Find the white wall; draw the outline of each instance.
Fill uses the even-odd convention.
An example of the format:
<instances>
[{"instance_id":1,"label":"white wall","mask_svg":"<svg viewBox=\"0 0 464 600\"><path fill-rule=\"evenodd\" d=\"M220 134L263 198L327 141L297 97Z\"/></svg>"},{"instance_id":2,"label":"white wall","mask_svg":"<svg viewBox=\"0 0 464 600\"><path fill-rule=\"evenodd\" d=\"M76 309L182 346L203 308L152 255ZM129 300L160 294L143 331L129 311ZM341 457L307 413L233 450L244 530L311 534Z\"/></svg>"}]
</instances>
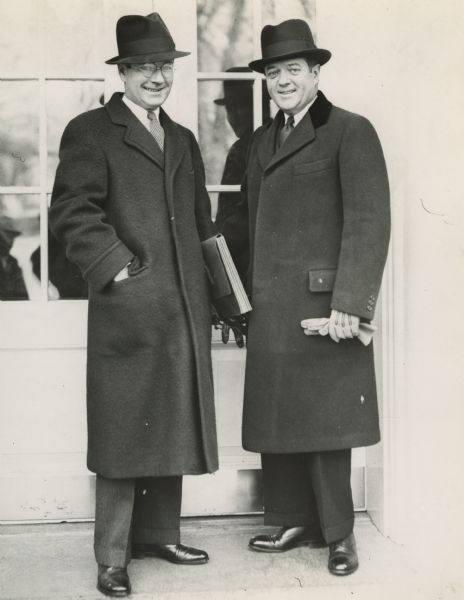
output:
<instances>
[{"instance_id":1,"label":"white wall","mask_svg":"<svg viewBox=\"0 0 464 600\"><path fill-rule=\"evenodd\" d=\"M384 420L391 434L386 459L387 529L392 538L408 546L413 556L431 560L434 564L434 573L445 581L457 580L461 575L464 495L463 474L464 367L463 363L464 315L462 296L464 288L464 206L462 174L464 170L464 83L464 4L456 0L433 1L429 0L320 0L317 7L318 45L333 50L333 58L323 70L321 87L334 103L368 116L377 128L385 151L391 182L394 225L392 254L395 286L396 395L386 399Z\"/></svg>"}]
</instances>

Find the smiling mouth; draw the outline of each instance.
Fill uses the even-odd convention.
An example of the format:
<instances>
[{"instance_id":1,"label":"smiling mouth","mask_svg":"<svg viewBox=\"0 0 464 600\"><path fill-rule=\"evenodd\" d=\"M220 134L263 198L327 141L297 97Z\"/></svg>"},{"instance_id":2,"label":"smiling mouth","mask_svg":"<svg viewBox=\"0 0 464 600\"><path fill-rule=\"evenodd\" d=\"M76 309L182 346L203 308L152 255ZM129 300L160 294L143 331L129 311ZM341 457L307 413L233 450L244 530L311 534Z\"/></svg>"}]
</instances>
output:
<instances>
[{"instance_id":1,"label":"smiling mouth","mask_svg":"<svg viewBox=\"0 0 464 600\"><path fill-rule=\"evenodd\" d=\"M165 88L163 87L159 88L149 87L144 85L144 86L141 87L147 91L152 92L160 92Z\"/></svg>"},{"instance_id":2,"label":"smiling mouth","mask_svg":"<svg viewBox=\"0 0 464 600\"><path fill-rule=\"evenodd\" d=\"M287 96L292 94L296 91L294 90L285 90L287 91L283 91L279 92L280 95Z\"/></svg>"}]
</instances>

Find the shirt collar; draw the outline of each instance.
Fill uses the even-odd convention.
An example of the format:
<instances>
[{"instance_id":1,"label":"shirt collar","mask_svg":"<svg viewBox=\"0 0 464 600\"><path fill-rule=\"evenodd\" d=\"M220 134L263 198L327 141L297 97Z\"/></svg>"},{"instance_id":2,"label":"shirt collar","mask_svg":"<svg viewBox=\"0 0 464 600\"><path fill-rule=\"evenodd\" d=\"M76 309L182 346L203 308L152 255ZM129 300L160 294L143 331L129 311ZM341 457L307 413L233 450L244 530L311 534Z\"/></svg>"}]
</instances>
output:
<instances>
[{"instance_id":1,"label":"shirt collar","mask_svg":"<svg viewBox=\"0 0 464 600\"><path fill-rule=\"evenodd\" d=\"M148 111L142 107L138 105L131 100L124 94L122 97L123 101L131 111L144 126L149 129L150 122L147 116ZM159 106L153 111L159 121Z\"/></svg>"},{"instance_id":2,"label":"shirt collar","mask_svg":"<svg viewBox=\"0 0 464 600\"><path fill-rule=\"evenodd\" d=\"M295 128L304 117L308 111L317 98L317 93L316 95L310 103L306 105L303 109L296 114L294 116L294 126ZM284 114L285 118L285 125L290 115Z\"/></svg>"}]
</instances>

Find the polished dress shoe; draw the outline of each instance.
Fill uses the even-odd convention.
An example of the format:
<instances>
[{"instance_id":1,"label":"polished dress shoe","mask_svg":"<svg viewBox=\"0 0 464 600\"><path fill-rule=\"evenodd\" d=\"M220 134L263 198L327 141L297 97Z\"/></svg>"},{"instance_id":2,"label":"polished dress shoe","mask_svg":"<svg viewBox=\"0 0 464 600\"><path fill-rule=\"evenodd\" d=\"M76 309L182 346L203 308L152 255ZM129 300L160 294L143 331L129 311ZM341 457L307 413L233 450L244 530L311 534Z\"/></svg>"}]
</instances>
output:
<instances>
[{"instance_id":1,"label":"polished dress shoe","mask_svg":"<svg viewBox=\"0 0 464 600\"><path fill-rule=\"evenodd\" d=\"M132 558L156 557L164 559L176 564L187 565L195 565L207 563L210 558L205 551L179 544L157 544L133 543L132 548Z\"/></svg>"},{"instance_id":2,"label":"polished dress shoe","mask_svg":"<svg viewBox=\"0 0 464 600\"><path fill-rule=\"evenodd\" d=\"M329 551L328 570L334 575L342 576L350 574L357 570L359 564L357 554L355 538L353 532L347 537L339 542L331 543L329 546Z\"/></svg>"},{"instance_id":3,"label":"polished dress shoe","mask_svg":"<svg viewBox=\"0 0 464 600\"><path fill-rule=\"evenodd\" d=\"M296 527L284 527L276 534L258 535L250 539L249 544L249 548L255 551L264 552L283 552L301 546L309 546L315 548L319 548L327 546L320 533L315 535L313 528L302 526Z\"/></svg>"},{"instance_id":4,"label":"polished dress shoe","mask_svg":"<svg viewBox=\"0 0 464 600\"><path fill-rule=\"evenodd\" d=\"M98 565L98 572L97 589L105 595L113 597L125 597L130 594L131 590L130 580L125 567L115 567L102 565Z\"/></svg>"}]
</instances>

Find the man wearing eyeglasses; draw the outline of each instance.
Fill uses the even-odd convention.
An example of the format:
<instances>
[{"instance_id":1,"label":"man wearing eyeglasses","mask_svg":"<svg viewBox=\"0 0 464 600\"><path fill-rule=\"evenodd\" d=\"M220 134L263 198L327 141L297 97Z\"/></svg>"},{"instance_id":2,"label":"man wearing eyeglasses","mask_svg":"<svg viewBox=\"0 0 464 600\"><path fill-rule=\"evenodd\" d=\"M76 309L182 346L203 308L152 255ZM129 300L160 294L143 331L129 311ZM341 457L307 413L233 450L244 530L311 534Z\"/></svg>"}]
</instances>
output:
<instances>
[{"instance_id":1,"label":"man wearing eyeglasses","mask_svg":"<svg viewBox=\"0 0 464 600\"><path fill-rule=\"evenodd\" d=\"M250 142L241 206L223 230L234 255L249 246L252 259L249 274L252 306L249 321L243 421L243 448L262 454L265 523L281 527L276 533L252 537L248 547L256 552L284 552L299 546L328 545L328 569L334 576L348 576L359 567L353 528L354 516L350 481L352 448L378 443L380 436L372 344L366 346L358 339L362 322L372 320L387 254L390 225L388 180L382 151L376 132L367 119L332 105L319 89L320 67L332 57L330 51L316 47L309 27L304 20L291 19L276 25L265 25L261 35L262 57L248 65L265 76L269 94L280 110L273 122L257 129Z\"/></svg>"},{"instance_id":2,"label":"man wearing eyeglasses","mask_svg":"<svg viewBox=\"0 0 464 600\"><path fill-rule=\"evenodd\" d=\"M78 265L89 286L87 388L88 428L88 468L96 474L95 555L99 566L97 588L108 596L124 597L132 590L126 568L132 557L157 557L188 566L207 562L207 552L181 545L179 530L183 475L215 472L218 466L210 347L211 325L210 305L200 241L214 234L201 157L193 133L171 120L161 107L170 93L173 82L174 60L188 54L177 50L167 28L157 12L147 16L124 16L117 23L118 56L106 62L117 66L126 91L115 94L105 106L72 119L63 135L50 212L50 223L55 236L65 245L69 259Z\"/></svg>"}]
</instances>

